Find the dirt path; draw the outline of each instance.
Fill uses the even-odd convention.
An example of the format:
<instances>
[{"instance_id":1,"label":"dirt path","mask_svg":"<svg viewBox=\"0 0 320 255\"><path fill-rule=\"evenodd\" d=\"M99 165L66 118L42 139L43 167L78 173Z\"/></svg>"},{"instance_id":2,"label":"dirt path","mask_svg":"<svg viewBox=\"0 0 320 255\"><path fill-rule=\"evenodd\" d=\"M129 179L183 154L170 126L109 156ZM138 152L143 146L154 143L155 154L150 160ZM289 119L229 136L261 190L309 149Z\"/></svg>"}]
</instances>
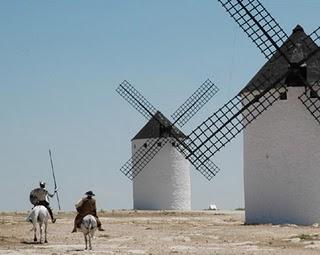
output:
<instances>
[{"instance_id":1,"label":"dirt path","mask_svg":"<svg viewBox=\"0 0 320 255\"><path fill-rule=\"evenodd\" d=\"M36 244L32 242L33 236L30 223L25 222L26 213L0 213L0 255L33 254L48 254L52 255L65 254L138 254L202 254L278 254L282 255L320 254L320 228L315 226L305 227L290 225L243 225L243 211L213 211L191 212L153 212L115 211L99 213L106 232L96 232L96 236L93 242L93 251L84 251L84 242L82 233L71 234L74 213L59 213L57 222L48 226L48 244Z\"/></svg>"}]
</instances>

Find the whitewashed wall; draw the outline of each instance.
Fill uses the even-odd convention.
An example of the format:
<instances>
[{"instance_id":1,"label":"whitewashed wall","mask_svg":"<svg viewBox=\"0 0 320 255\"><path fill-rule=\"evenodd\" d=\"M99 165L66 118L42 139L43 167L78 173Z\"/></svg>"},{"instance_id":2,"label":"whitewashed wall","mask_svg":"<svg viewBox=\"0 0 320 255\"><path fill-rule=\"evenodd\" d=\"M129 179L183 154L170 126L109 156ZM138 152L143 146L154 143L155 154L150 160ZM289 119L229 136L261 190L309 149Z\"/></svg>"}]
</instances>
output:
<instances>
[{"instance_id":1,"label":"whitewashed wall","mask_svg":"<svg viewBox=\"0 0 320 255\"><path fill-rule=\"evenodd\" d=\"M133 204L134 209L147 210L191 210L191 195L190 172L190 163L168 142L158 153L153 159L133 180ZM144 143L146 139L132 140L132 155Z\"/></svg>"},{"instance_id":2,"label":"whitewashed wall","mask_svg":"<svg viewBox=\"0 0 320 255\"><path fill-rule=\"evenodd\" d=\"M245 195L246 223L272 223L276 224L289 223L308 225L316 222L320 222L320 126L297 97L304 91L304 88L298 87L288 87L288 99L279 101L274 104L248 126L244 132L244 179Z\"/></svg>"}]
</instances>

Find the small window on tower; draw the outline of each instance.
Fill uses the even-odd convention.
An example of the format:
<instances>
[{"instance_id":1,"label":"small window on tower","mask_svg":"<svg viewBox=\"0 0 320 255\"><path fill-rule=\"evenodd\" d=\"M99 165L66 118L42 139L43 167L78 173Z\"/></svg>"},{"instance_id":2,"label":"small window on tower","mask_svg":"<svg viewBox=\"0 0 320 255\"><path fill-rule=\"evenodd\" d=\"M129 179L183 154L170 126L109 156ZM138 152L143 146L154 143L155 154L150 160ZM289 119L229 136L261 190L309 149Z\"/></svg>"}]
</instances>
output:
<instances>
[{"instance_id":1,"label":"small window on tower","mask_svg":"<svg viewBox=\"0 0 320 255\"><path fill-rule=\"evenodd\" d=\"M156 144L160 147L161 146L161 142L159 142Z\"/></svg>"},{"instance_id":2,"label":"small window on tower","mask_svg":"<svg viewBox=\"0 0 320 255\"><path fill-rule=\"evenodd\" d=\"M310 98L318 98L318 95L316 91L315 90L311 90L310 93Z\"/></svg>"},{"instance_id":3,"label":"small window on tower","mask_svg":"<svg viewBox=\"0 0 320 255\"><path fill-rule=\"evenodd\" d=\"M147 148L147 143L145 143L143 144L144 148Z\"/></svg>"},{"instance_id":4,"label":"small window on tower","mask_svg":"<svg viewBox=\"0 0 320 255\"><path fill-rule=\"evenodd\" d=\"M281 92L280 95L280 100L287 100L287 93L285 92Z\"/></svg>"},{"instance_id":5,"label":"small window on tower","mask_svg":"<svg viewBox=\"0 0 320 255\"><path fill-rule=\"evenodd\" d=\"M174 142L172 142L172 146L175 147L176 147L176 143Z\"/></svg>"}]
</instances>

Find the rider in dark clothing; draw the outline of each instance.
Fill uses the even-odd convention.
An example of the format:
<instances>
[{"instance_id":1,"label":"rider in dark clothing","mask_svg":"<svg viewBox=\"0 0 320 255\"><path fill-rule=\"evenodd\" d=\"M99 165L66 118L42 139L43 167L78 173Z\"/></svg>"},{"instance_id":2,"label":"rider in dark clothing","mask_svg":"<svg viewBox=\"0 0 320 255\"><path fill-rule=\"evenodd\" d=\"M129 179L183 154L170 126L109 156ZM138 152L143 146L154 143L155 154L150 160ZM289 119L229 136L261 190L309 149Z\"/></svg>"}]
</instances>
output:
<instances>
[{"instance_id":1,"label":"rider in dark clothing","mask_svg":"<svg viewBox=\"0 0 320 255\"><path fill-rule=\"evenodd\" d=\"M95 218L97 222L97 226L99 231L104 231L104 229L102 228L100 219L98 217L96 207L96 200L92 197L96 195L91 191L89 191L85 193L86 197L83 198L75 205L78 213L74 221L74 227L72 231L72 233L77 232L77 228L80 228L81 222L84 217L89 214L93 215Z\"/></svg>"}]
</instances>

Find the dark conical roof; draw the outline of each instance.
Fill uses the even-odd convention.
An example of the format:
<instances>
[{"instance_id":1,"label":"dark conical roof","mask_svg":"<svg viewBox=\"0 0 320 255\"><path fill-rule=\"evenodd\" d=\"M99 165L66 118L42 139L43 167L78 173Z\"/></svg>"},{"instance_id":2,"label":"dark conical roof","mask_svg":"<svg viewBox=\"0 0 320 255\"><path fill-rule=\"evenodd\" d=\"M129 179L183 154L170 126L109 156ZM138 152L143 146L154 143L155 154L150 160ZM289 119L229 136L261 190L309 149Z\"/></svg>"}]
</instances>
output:
<instances>
[{"instance_id":1,"label":"dark conical roof","mask_svg":"<svg viewBox=\"0 0 320 255\"><path fill-rule=\"evenodd\" d=\"M302 28L303 27L298 24L293 30L293 33L298 32L304 32L304 29Z\"/></svg>"},{"instance_id":2,"label":"dark conical roof","mask_svg":"<svg viewBox=\"0 0 320 255\"><path fill-rule=\"evenodd\" d=\"M166 137L168 133L166 129L171 128L172 124L161 112L157 111L157 112L146 124L134 137L132 140L141 139L153 138ZM176 127L173 127L171 131L175 137L186 137L186 135Z\"/></svg>"},{"instance_id":3,"label":"dark conical roof","mask_svg":"<svg viewBox=\"0 0 320 255\"><path fill-rule=\"evenodd\" d=\"M311 38L306 35L303 29L299 24L294 28L292 33L286 41L280 48L286 55L290 61L295 62L299 61L313 51L319 47L314 43ZM250 81L241 92L251 91L255 89L251 84L258 84L258 80L263 79L262 76L265 75L268 77L278 77L287 71L289 66L287 62L283 57L279 57L279 52L276 52L263 66L257 73ZM307 79L309 83L313 82L320 79L320 52L318 52L307 61ZM291 45L290 41L294 43L298 47L292 48L287 46ZM258 88L262 90L269 84L265 84L265 86ZM284 80L280 83L284 84Z\"/></svg>"}]
</instances>

